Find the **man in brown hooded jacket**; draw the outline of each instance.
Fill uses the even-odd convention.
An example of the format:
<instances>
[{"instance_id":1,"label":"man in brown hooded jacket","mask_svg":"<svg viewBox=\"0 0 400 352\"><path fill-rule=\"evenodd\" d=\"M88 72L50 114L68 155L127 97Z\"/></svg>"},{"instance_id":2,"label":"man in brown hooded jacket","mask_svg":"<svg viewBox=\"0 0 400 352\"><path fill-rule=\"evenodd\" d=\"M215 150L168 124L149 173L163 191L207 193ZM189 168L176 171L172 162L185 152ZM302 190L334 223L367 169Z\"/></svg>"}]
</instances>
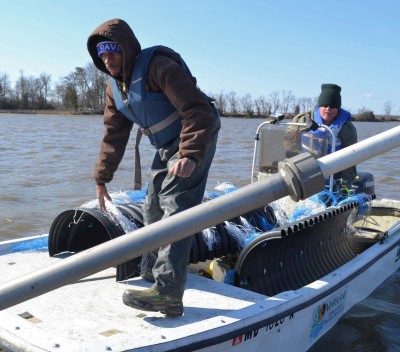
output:
<instances>
[{"instance_id":1,"label":"man in brown hooded jacket","mask_svg":"<svg viewBox=\"0 0 400 352\"><path fill-rule=\"evenodd\" d=\"M194 78L179 55L170 49L160 46L142 49L132 30L124 20L114 19L102 24L91 33L88 39L88 50L97 68L111 76L106 91L106 104L104 112L104 134L98 159L95 166L93 177L96 182L96 191L100 209L105 211L105 199L111 200L105 184L110 182L124 154L133 124L137 123L156 148L146 197L143 207L144 224L147 225L201 203L203 199L209 169L215 152L220 122L218 114L210 99L198 89ZM192 239L189 237L159 248L152 272L155 282L152 288L143 290L126 290L122 298L126 305L142 310L159 311L169 316L179 316L183 314L182 300L186 281L186 268L188 263Z\"/></svg>"}]
</instances>

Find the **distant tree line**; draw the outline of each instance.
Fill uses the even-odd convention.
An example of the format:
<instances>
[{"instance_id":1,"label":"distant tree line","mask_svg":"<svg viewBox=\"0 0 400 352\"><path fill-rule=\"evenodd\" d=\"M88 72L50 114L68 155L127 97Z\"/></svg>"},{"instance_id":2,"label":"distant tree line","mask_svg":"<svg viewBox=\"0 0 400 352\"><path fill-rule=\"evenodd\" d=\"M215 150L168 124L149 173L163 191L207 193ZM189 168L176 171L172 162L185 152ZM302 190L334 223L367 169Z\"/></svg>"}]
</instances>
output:
<instances>
[{"instance_id":1,"label":"distant tree line","mask_svg":"<svg viewBox=\"0 0 400 352\"><path fill-rule=\"evenodd\" d=\"M84 67L76 67L74 71L62 78L52 86L51 83L51 75L43 73L37 78L31 76L27 77L22 70L13 88L11 82L7 73L0 73L0 109L13 110L66 110L71 113L80 113L89 112L94 113L103 111L105 100L105 92L108 80L108 76L97 69L92 62Z\"/></svg>"},{"instance_id":2,"label":"distant tree line","mask_svg":"<svg viewBox=\"0 0 400 352\"><path fill-rule=\"evenodd\" d=\"M51 75L43 73L38 77L27 76L20 70L20 75L12 88L12 83L7 73L0 72L0 109L5 110L66 110L70 113L77 114L88 113L93 114L102 113L105 102L105 92L108 80L108 76L97 69L93 63L89 63L84 67L76 67L74 71L63 77L52 86ZM255 118L260 117L267 117L275 113L283 114L289 118L303 111L311 110L316 104L318 98L302 97L297 99L291 91L282 90L254 98L249 94L238 96L235 91L215 93L206 93L215 100L216 107L222 116ZM375 121L375 116L372 111L362 108L353 118L362 121ZM384 104L385 117L390 118L393 106L390 100Z\"/></svg>"},{"instance_id":3,"label":"distant tree line","mask_svg":"<svg viewBox=\"0 0 400 352\"><path fill-rule=\"evenodd\" d=\"M232 91L228 93L220 92L219 94L209 93L209 96L213 98L218 111L223 116L246 117L250 118L257 117L266 117L278 113L286 115L299 113L301 111L306 111L311 109L315 106L317 98L304 97L300 98L296 98L291 91L281 90L270 93L267 98L264 94L254 99L249 93L242 97L237 96L236 92Z\"/></svg>"}]
</instances>

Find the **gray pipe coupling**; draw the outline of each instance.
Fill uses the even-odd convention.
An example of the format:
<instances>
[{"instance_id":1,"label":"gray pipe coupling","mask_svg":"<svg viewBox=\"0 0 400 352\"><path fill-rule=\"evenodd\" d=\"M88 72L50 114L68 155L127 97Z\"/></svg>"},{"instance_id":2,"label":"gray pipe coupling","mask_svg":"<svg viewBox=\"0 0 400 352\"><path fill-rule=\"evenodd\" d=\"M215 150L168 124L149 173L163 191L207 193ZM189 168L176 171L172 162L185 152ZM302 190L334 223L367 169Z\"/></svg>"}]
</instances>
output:
<instances>
[{"instance_id":1,"label":"gray pipe coupling","mask_svg":"<svg viewBox=\"0 0 400 352\"><path fill-rule=\"evenodd\" d=\"M310 153L306 152L285 160L278 163L279 172L285 180L288 187L290 197L295 201L299 201L317 193L323 190L325 186L323 174L318 164L315 159Z\"/></svg>"}]
</instances>

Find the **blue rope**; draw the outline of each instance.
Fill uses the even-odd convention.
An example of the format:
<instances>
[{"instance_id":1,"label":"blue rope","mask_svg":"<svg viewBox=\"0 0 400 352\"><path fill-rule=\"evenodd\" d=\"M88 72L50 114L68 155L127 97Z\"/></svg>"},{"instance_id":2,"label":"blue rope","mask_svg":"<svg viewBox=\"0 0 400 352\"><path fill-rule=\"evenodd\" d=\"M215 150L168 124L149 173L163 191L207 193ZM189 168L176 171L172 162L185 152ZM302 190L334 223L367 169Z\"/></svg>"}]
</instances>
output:
<instances>
[{"instance_id":1,"label":"blue rope","mask_svg":"<svg viewBox=\"0 0 400 352\"><path fill-rule=\"evenodd\" d=\"M48 237L41 237L43 238L34 239L36 240L16 244L16 245L11 248L11 252L35 251L39 252L46 251L48 250Z\"/></svg>"},{"instance_id":2,"label":"blue rope","mask_svg":"<svg viewBox=\"0 0 400 352\"><path fill-rule=\"evenodd\" d=\"M133 202L143 201L145 199L147 191L147 187L140 190L128 191L127 190L126 194L132 201Z\"/></svg>"},{"instance_id":3,"label":"blue rope","mask_svg":"<svg viewBox=\"0 0 400 352\"><path fill-rule=\"evenodd\" d=\"M263 233L257 232L253 232L255 233L248 234L248 237L244 238L242 241L244 247L245 247L255 239Z\"/></svg>"},{"instance_id":4,"label":"blue rope","mask_svg":"<svg viewBox=\"0 0 400 352\"><path fill-rule=\"evenodd\" d=\"M234 285L234 280L235 270L231 269L232 270L229 270L226 274L224 278L224 281L223 282L230 285Z\"/></svg>"},{"instance_id":5,"label":"blue rope","mask_svg":"<svg viewBox=\"0 0 400 352\"><path fill-rule=\"evenodd\" d=\"M268 223L264 217L260 216L259 217L259 218L261 222L262 226L262 230L266 232L272 230L274 227L274 225Z\"/></svg>"}]
</instances>

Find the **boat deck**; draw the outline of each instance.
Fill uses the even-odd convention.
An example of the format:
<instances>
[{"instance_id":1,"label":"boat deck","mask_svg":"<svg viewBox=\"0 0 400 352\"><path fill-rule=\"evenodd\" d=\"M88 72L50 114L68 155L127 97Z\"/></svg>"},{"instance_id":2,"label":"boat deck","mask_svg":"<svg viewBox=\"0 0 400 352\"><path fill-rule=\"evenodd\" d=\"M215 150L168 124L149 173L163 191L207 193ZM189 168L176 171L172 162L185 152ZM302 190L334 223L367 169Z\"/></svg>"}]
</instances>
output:
<instances>
[{"instance_id":1,"label":"boat deck","mask_svg":"<svg viewBox=\"0 0 400 352\"><path fill-rule=\"evenodd\" d=\"M247 318L251 319L259 314L264 314L270 309L285 302L284 296L290 297L290 293L284 293L282 298L269 299L265 296L221 283L189 273L184 299L185 315L178 318L168 318L160 313L146 312L133 309L124 305L121 298L125 289L130 288L142 289L152 285L138 277L122 283L115 280L115 268L110 268L96 274L27 301L0 312L0 336L7 334L7 341L14 341L15 346L20 346L21 350L36 351L113 351L138 350L162 351L179 349L179 346L188 345L188 341L182 342L181 339L189 338L193 344L213 336L212 331L216 329L226 329L231 332L242 327ZM33 252L23 252L0 255L1 282L20 275L51 264L62 259L48 256L47 251Z\"/></svg>"}]
</instances>

